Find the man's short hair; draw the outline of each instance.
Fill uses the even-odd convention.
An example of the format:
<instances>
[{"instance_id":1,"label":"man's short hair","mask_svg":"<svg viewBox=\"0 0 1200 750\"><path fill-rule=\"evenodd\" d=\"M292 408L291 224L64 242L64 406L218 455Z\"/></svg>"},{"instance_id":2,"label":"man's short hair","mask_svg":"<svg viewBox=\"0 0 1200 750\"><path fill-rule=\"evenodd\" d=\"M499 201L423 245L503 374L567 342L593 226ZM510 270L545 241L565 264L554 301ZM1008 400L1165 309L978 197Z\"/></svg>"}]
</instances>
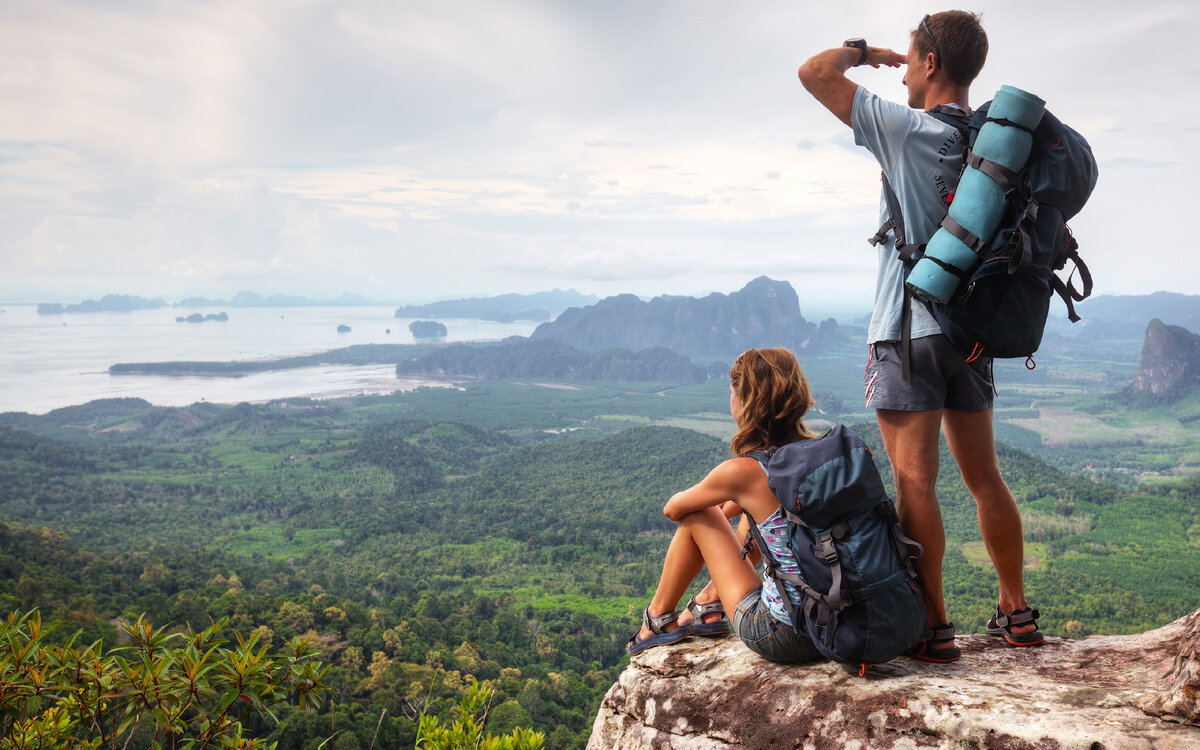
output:
<instances>
[{"instance_id":1,"label":"man's short hair","mask_svg":"<svg viewBox=\"0 0 1200 750\"><path fill-rule=\"evenodd\" d=\"M929 15L912 33L912 40L918 53L924 56L933 52L937 58L937 65L944 70L951 82L968 87L973 82L983 67L988 51L987 35L980 23L979 15L966 11L952 10Z\"/></svg>"}]
</instances>

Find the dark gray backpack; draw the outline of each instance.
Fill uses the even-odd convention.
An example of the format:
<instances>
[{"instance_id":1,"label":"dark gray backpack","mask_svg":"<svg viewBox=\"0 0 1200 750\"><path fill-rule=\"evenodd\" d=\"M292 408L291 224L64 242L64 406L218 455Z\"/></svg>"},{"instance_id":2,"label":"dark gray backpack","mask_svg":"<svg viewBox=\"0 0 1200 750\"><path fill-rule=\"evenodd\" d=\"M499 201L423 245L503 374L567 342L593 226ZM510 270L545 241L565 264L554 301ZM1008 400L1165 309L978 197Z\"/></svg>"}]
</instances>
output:
<instances>
[{"instance_id":1,"label":"dark gray backpack","mask_svg":"<svg viewBox=\"0 0 1200 750\"><path fill-rule=\"evenodd\" d=\"M790 543L801 571L799 576L784 574L750 518L750 527L770 577L774 580L796 629L810 637L818 651L831 660L846 664L881 663L902 654L918 640L925 626L925 610L912 561L922 554L921 546L900 532L894 505L888 497L869 449L855 432L839 424L822 437L790 443L769 452L749 454L761 462L768 473L768 483L784 510ZM793 606L783 583L792 583L803 593L804 601Z\"/></svg>"}]
</instances>

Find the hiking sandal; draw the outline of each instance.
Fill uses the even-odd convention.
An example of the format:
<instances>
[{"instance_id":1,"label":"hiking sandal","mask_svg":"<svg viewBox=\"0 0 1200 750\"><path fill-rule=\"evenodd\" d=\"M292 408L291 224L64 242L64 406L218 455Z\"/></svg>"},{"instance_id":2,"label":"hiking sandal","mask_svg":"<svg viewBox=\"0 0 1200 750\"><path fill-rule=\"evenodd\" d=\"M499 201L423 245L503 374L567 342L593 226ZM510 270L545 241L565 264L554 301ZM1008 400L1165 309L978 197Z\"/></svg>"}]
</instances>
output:
<instances>
[{"instance_id":1,"label":"hiking sandal","mask_svg":"<svg viewBox=\"0 0 1200 750\"><path fill-rule=\"evenodd\" d=\"M954 645L945 645L952 643L955 637L955 630L952 622L924 629L917 643L906 653L916 659L934 663L948 663L957 660L961 657L961 649Z\"/></svg>"},{"instance_id":2,"label":"hiking sandal","mask_svg":"<svg viewBox=\"0 0 1200 750\"><path fill-rule=\"evenodd\" d=\"M681 613L677 611L672 611L656 616L649 615L649 604L642 613L642 623L652 632L651 636L638 640L640 629L631 636L627 644L626 650L628 654L633 655L647 648L674 643L692 635L692 625L682 625L668 631L663 629L668 625L676 621Z\"/></svg>"},{"instance_id":3,"label":"hiking sandal","mask_svg":"<svg viewBox=\"0 0 1200 750\"><path fill-rule=\"evenodd\" d=\"M1009 615L1005 615L998 606L996 612L989 621L987 625L987 634L1003 637L1009 645L1019 647L1040 645L1044 637L1042 632L1038 629L1036 621L1040 614L1037 609L1027 608L1014 611ZM1030 623L1034 624L1034 630L1026 633L1016 633L1012 631L1013 626L1025 625Z\"/></svg>"},{"instance_id":4,"label":"hiking sandal","mask_svg":"<svg viewBox=\"0 0 1200 750\"><path fill-rule=\"evenodd\" d=\"M730 622L726 617L726 613L722 604L719 599L712 602L698 603L694 596L686 604L685 609L692 614L691 632L695 635L709 637L724 636L731 632ZM708 622L704 622L703 618L714 613L721 615L721 619Z\"/></svg>"}]
</instances>

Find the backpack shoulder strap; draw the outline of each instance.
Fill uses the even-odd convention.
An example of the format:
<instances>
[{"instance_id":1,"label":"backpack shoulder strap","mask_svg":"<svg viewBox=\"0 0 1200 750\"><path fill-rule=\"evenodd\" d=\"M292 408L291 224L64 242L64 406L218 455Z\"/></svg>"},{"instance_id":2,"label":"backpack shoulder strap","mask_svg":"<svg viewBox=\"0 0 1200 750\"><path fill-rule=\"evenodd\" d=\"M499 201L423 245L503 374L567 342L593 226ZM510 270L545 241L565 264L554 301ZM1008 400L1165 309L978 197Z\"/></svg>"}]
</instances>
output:
<instances>
[{"instance_id":1,"label":"backpack shoulder strap","mask_svg":"<svg viewBox=\"0 0 1200 750\"><path fill-rule=\"evenodd\" d=\"M765 471L767 470L767 465L771 457L775 453L774 449L769 449L765 451L754 451L747 453L745 457L753 458L758 461Z\"/></svg>"},{"instance_id":2,"label":"backpack shoulder strap","mask_svg":"<svg viewBox=\"0 0 1200 750\"><path fill-rule=\"evenodd\" d=\"M940 121L957 128L961 131L967 132L972 115L972 112L962 109L956 105L949 104L945 105L937 105L925 111Z\"/></svg>"},{"instance_id":3,"label":"backpack shoulder strap","mask_svg":"<svg viewBox=\"0 0 1200 750\"><path fill-rule=\"evenodd\" d=\"M889 218L868 241L873 247L885 241L887 233L891 231L896 239L895 247L901 260L907 264L915 263L919 253L923 253L924 244L909 244L904 229L903 215L898 198L886 175L882 175L884 197L887 207ZM967 138L972 114L954 105L937 105L926 112L934 118L959 130Z\"/></svg>"},{"instance_id":4,"label":"backpack shoulder strap","mask_svg":"<svg viewBox=\"0 0 1200 750\"><path fill-rule=\"evenodd\" d=\"M873 247L886 241L886 235L890 230L896 238L895 246L900 259L906 264L913 264L917 259L917 253L923 252L925 244L911 244L907 242L902 211L899 200L886 176L882 174L883 192L889 215L888 219L868 241Z\"/></svg>"},{"instance_id":5,"label":"backpack shoulder strap","mask_svg":"<svg viewBox=\"0 0 1200 750\"><path fill-rule=\"evenodd\" d=\"M903 216L899 201L885 174L883 178L883 193L890 217L868 241L874 246L886 240L886 233L890 230L895 234L898 258L910 269L924 252L925 244L908 243L904 230ZM911 345L911 307L913 300L910 290L905 285L902 315L901 362L904 382L908 383L911 379L910 349ZM937 105L926 112L942 122L958 129L964 138L969 138L969 130L972 114L954 105ZM969 148L964 155L969 158ZM957 268L949 267L959 273Z\"/></svg>"}]
</instances>

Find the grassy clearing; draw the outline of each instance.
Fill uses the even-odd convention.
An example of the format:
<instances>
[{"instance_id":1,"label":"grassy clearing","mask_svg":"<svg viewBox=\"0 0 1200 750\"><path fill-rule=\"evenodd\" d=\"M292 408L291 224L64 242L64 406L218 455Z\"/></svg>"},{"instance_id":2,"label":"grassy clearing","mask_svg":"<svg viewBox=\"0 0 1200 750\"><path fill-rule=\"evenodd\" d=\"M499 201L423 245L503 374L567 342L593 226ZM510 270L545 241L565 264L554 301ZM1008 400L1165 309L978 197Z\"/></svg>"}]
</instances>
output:
<instances>
[{"instance_id":1,"label":"grassy clearing","mask_svg":"<svg viewBox=\"0 0 1200 750\"><path fill-rule=\"evenodd\" d=\"M564 608L577 612L584 612L605 619L628 617L634 619L644 603L642 599L631 597L618 597L596 598L577 595L558 594L541 596L532 601L533 609L543 611Z\"/></svg>"},{"instance_id":2,"label":"grassy clearing","mask_svg":"<svg viewBox=\"0 0 1200 750\"><path fill-rule=\"evenodd\" d=\"M228 551L232 554L250 557L256 554L269 559L285 559L295 557L302 557L315 550L329 550L334 548L341 532L337 529L293 529L289 540L286 526L281 524L266 526L257 526L247 530L239 531L228 537Z\"/></svg>"},{"instance_id":3,"label":"grassy clearing","mask_svg":"<svg viewBox=\"0 0 1200 750\"><path fill-rule=\"evenodd\" d=\"M475 589L475 593L497 598L504 596L513 596L520 605L529 605L539 611L562 609L594 615L602 619L625 618L635 620L645 603L645 597L596 597L571 594L551 594L540 588L534 587L523 587L514 589L505 589L483 588Z\"/></svg>"},{"instance_id":4,"label":"grassy clearing","mask_svg":"<svg viewBox=\"0 0 1200 750\"><path fill-rule=\"evenodd\" d=\"M674 418L656 421L657 425L675 427L692 430L699 433L713 436L723 440L729 439L734 434L734 426L731 419L727 417L721 419L699 416L693 417Z\"/></svg>"},{"instance_id":5,"label":"grassy clearing","mask_svg":"<svg viewBox=\"0 0 1200 750\"><path fill-rule=\"evenodd\" d=\"M1039 410L1039 416L1035 419L1020 418L1004 420L1008 423L1037 433L1047 446L1060 447L1075 445L1100 446L1105 445L1114 446L1127 445L1139 442L1139 437L1128 430L1111 426L1096 416L1061 408L1044 408Z\"/></svg>"},{"instance_id":6,"label":"grassy clearing","mask_svg":"<svg viewBox=\"0 0 1200 750\"><path fill-rule=\"evenodd\" d=\"M253 450L236 442L215 444L209 451L209 456L227 467L261 471L278 468L281 458L279 454Z\"/></svg>"},{"instance_id":7,"label":"grassy clearing","mask_svg":"<svg viewBox=\"0 0 1200 750\"><path fill-rule=\"evenodd\" d=\"M992 567L992 562L982 541L963 543L961 550L964 556L971 564L982 567ZM1042 565L1046 557L1046 547L1044 543L1026 542L1024 546L1024 567L1027 572L1039 569Z\"/></svg>"}]
</instances>

